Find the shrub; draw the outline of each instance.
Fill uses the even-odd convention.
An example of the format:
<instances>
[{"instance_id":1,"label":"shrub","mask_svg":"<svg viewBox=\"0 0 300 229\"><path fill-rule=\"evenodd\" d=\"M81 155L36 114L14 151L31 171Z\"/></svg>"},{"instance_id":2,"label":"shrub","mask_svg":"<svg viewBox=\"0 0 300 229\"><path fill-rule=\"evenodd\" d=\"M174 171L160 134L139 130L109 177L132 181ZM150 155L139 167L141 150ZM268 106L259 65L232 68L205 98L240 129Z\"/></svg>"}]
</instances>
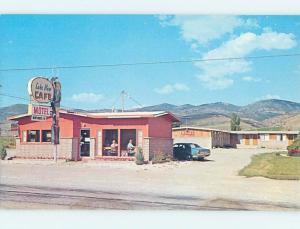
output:
<instances>
[{"instance_id":1,"label":"shrub","mask_svg":"<svg viewBox=\"0 0 300 229\"><path fill-rule=\"evenodd\" d=\"M300 156L300 137L298 137L291 145L287 147L288 151L288 155L291 156Z\"/></svg>"},{"instance_id":2,"label":"shrub","mask_svg":"<svg viewBox=\"0 0 300 229\"><path fill-rule=\"evenodd\" d=\"M152 164L156 164L161 163L169 162L173 159L170 156L161 152L162 153L156 154L154 154L154 156L152 160Z\"/></svg>"},{"instance_id":3,"label":"shrub","mask_svg":"<svg viewBox=\"0 0 300 229\"><path fill-rule=\"evenodd\" d=\"M7 155L6 149L5 149L4 145L1 144L0 147L0 159L3 160L4 160Z\"/></svg>"},{"instance_id":4,"label":"shrub","mask_svg":"<svg viewBox=\"0 0 300 229\"><path fill-rule=\"evenodd\" d=\"M138 147L138 151L136 155L136 160L135 161L137 165L141 165L145 163L144 160L144 156L142 150L142 148L140 147Z\"/></svg>"}]
</instances>

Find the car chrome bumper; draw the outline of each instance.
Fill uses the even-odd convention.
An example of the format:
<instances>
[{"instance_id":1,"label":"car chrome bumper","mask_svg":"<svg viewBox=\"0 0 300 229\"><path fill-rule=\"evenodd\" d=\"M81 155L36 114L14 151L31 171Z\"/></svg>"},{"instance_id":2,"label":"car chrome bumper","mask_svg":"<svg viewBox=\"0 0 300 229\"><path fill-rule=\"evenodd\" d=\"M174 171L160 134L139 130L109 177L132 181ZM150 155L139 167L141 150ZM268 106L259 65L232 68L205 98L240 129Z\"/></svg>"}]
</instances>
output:
<instances>
[{"instance_id":1,"label":"car chrome bumper","mask_svg":"<svg viewBox=\"0 0 300 229\"><path fill-rule=\"evenodd\" d=\"M193 158L197 159L198 158L204 158L210 156L210 152L203 152L199 153L195 155L193 155Z\"/></svg>"}]
</instances>

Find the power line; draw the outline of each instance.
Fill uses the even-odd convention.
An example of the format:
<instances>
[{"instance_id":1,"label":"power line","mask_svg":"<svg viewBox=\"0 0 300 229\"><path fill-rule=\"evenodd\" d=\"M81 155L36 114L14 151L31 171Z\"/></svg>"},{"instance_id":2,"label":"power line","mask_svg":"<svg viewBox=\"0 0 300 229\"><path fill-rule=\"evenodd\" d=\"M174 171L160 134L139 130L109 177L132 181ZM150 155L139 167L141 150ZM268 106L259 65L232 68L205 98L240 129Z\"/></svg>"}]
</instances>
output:
<instances>
[{"instance_id":1,"label":"power line","mask_svg":"<svg viewBox=\"0 0 300 229\"><path fill-rule=\"evenodd\" d=\"M10 95L8 94L0 93L0 96L8 97L17 99L24 100L28 102L31 101L29 99L22 97ZM63 106L60 107L71 110L75 110L78 108L74 108Z\"/></svg>"},{"instance_id":2,"label":"power line","mask_svg":"<svg viewBox=\"0 0 300 229\"><path fill-rule=\"evenodd\" d=\"M28 101L30 100L23 97L20 97L6 94L0 93L0 96L3 96L13 98L24 100Z\"/></svg>"},{"instance_id":3,"label":"power line","mask_svg":"<svg viewBox=\"0 0 300 229\"><path fill-rule=\"evenodd\" d=\"M51 67L47 66L43 67L18 68L8 68L0 69L0 72L19 71L45 70L52 70L53 68L58 69L69 69L90 68L112 67L132 66L147 65L169 64L184 63L202 62L215 61L237 60L254 59L278 58L279 57L295 57L300 56L300 53L295 53L293 54L286 54L270 55L258 56L238 57L216 58L200 59L178 60L174 60L158 61L127 63L110 64L106 64L84 65L62 66Z\"/></svg>"}]
</instances>

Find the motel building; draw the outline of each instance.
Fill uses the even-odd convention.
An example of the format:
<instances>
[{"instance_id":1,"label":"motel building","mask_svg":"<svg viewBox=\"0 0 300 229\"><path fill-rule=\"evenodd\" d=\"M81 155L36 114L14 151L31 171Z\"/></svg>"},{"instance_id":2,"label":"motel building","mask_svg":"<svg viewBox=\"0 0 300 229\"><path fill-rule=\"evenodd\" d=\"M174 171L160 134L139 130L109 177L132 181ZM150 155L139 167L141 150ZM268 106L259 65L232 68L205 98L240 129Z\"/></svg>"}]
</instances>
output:
<instances>
[{"instance_id":1,"label":"motel building","mask_svg":"<svg viewBox=\"0 0 300 229\"><path fill-rule=\"evenodd\" d=\"M173 135L174 143L194 143L206 148L225 147L230 145L230 132L221 130L208 128L198 127L189 127L185 126L187 127L179 127L173 128Z\"/></svg>"},{"instance_id":2,"label":"motel building","mask_svg":"<svg viewBox=\"0 0 300 229\"><path fill-rule=\"evenodd\" d=\"M282 149L287 149L287 146L291 145L297 137L299 133L299 131L231 131L231 144L233 147L240 148L259 148Z\"/></svg>"},{"instance_id":3,"label":"motel building","mask_svg":"<svg viewBox=\"0 0 300 229\"><path fill-rule=\"evenodd\" d=\"M59 143L57 146L57 154L59 159L74 160L88 159L129 160L134 160L134 154L137 148L142 147L145 161L150 161L158 154L164 154L173 155L172 124L180 120L171 113L162 111L152 112L125 112L103 113L95 113L73 112L65 110L60 110L58 115L59 133ZM51 143L51 128L52 120L50 116L46 120L40 121L32 121L31 114L23 114L23 115L10 116L9 120L18 122L18 135L16 139L16 158L50 159L54 157L53 151L54 147ZM130 139L135 147L134 153L128 156L127 145ZM114 151L110 148L114 139L117 145Z\"/></svg>"},{"instance_id":4,"label":"motel building","mask_svg":"<svg viewBox=\"0 0 300 229\"><path fill-rule=\"evenodd\" d=\"M297 137L300 131L226 131L222 130L199 127L178 127L173 129L173 135L174 143L194 143L206 148L226 147L241 148L259 148L282 149L287 149L287 146L291 145Z\"/></svg>"}]
</instances>

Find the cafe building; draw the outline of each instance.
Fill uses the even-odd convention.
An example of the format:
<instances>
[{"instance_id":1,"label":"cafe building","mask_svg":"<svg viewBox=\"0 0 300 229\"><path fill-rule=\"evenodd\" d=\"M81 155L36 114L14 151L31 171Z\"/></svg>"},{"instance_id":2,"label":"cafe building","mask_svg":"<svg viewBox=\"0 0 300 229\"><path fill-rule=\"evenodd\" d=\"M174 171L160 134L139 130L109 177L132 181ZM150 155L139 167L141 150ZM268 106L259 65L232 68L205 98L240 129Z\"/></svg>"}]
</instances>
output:
<instances>
[{"instance_id":1,"label":"cafe building","mask_svg":"<svg viewBox=\"0 0 300 229\"><path fill-rule=\"evenodd\" d=\"M59 159L74 160L76 161L84 159L117 160L133 160L139 146L143 151L144 157L146 161L151 161L156 155L161 154L173 155L172 123L179 122L179 119L171 113L162 111L152 112L123 112L101 113L94 113L76 112L64 110L60 110L58 114L59 136L59 143L57 146L57 155ZM51 143L51 130L52 120L50 116L46 120L40 121L32 121L32 114L23 114L21 115L11 116L9 120L18 122L18 135L16 139L16 158L50 159L54 157L53 150L55 146ZM129 153L127 147L130 140L135 149Z\"/></svg>"}]
</instances>

